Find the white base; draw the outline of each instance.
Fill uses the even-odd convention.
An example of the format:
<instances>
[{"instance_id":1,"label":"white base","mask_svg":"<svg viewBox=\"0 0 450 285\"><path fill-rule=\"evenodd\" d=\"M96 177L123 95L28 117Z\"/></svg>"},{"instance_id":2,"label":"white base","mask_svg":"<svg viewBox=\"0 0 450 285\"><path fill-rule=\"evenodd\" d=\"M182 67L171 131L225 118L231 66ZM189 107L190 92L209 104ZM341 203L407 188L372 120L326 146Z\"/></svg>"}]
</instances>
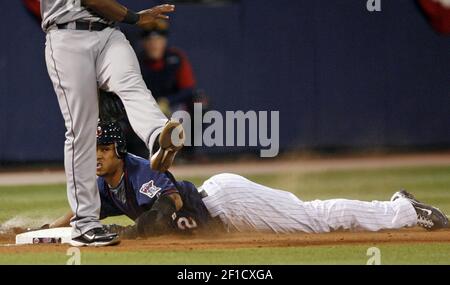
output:
<instances>
[{"instance_id":1,"label":"white base","mask_svg":"<svg viewBox=\"0 0 450 285\"><path fill-rule=\"evenodd\" d=\"M53 243L60 243L65 244L70 243L71 239L72 227L64 227L62 228L57 228L41 230L29 232L24 233L16 235L16 244L32 244Z\"/></svg>"}]
</instances>

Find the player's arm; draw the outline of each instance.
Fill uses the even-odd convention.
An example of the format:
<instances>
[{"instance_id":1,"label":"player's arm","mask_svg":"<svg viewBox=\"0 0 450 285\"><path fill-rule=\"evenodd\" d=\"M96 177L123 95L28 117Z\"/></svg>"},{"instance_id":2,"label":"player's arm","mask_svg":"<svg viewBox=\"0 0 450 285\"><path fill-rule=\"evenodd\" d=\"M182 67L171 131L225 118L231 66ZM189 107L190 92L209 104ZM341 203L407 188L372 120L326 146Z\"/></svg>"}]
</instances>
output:
<instances>
[{"instance_id":1,"label":"player's arm","mask_svg":"<svg viewBox=\"0 0 450 285\"><path fill-rule=\"evenodd\" d=\"M66 227L70 226L70 221L71 219L74 215L71 210L64 215L59 218L53 222L52 223L48 223L36 228L28 227L30 228L15 228L16 233L21 233L25 232L36 231L45 229L62 227Z\"/></svg>"},{"instance_id":2,"label":"player's arm","mask_svg":"<svg viewBox=\"0 0 450 285\"><path fill-rule=\"evenodd\" d=\"M183 202L179 193L174 193L167 196L170 196L168 197L172 199L174 204L175 204L176 210L177 211L179 211L183 206Z\"/></svg>"},{"instance_id":3,"label":"player's arm","mask_svg":"<svg viewBox=\"0 0 450 285\"><path fill-rule=\"evenodd\" d=\"M135 24L144 29L149 28L153 24L155 20L160 19L167 19L169 18L166 14L174 11L175 6L166 4L157 6L150 9L144 10L136 13L114 0L81 0L82 5L91 9L100 15L110 20L118 22L122 22L131 24Z\"/></svg>"},{"instance_id":4,"label":"player's arm","mask_svg":"<svg viewBox=\"0 0 450 285\"><path fill-rule=\"evenodd\" d=\"M183 202L179 193L172 193L167 195L163 195L156 200L151 209L145 212L138 217L135 222L136 222L135 226L137 231L137 236L150 236L166 232L169 227L172 220L173 214L180 210L183 206Z\"/></svg>"},{"instance_id":5,"label":"player's arm","mask_svg":"<svg viewBox=\"0 0 450 285\"><path fill-rule=\"evenodd\" d=\"M70 221L71 219L74 215L72 211L69 211L64 215L59 218L50 224L49 223L49 228L67 227L70 226Z\"/></svg>"}]
</instances>

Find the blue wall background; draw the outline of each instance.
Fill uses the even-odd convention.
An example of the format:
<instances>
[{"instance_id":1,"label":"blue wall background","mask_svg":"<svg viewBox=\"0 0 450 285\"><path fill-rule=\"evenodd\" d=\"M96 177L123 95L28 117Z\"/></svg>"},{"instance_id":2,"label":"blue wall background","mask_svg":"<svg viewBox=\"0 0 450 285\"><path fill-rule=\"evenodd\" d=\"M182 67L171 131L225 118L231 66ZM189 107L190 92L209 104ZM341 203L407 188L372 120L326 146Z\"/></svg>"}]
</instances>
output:
<instances>
[{"instance_id":1,"label":"blue wall background","mask_svg":"<svg viewBox=\"0 0 450 285\"><path fill-rule=\"evenodd\" d=\"M283 149L298 147L304 148L337 146L356 147L450 145L450 38L438 35L431 29L415 3L410 0L382 1L382 13L367 13L365 0L243 0L238 3L224 6L178 5L177 12L172 18L172 44L184 49L192 61L199 85L211 97L213 108L223 112L227 110L279 110L281 119L280 142ZM45 36L32 16L28 14L20 0L0 2L0 42L0 161L57 161L63 159L64 125L45 66L44 55ZM135 10L152 5L152 1L122 0ZM127 26L125 30L134 44L140 32Z\"/></svg>"}]
</instances>

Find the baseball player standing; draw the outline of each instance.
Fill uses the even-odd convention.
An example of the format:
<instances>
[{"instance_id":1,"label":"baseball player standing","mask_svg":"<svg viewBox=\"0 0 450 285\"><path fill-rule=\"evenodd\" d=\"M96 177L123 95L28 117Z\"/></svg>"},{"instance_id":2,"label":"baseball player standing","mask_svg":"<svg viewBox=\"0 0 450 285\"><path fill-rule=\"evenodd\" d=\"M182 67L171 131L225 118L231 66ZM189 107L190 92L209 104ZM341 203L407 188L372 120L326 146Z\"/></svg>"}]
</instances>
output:
<instances>
[{"instance_id":1,"label":"baseball player standing","mask_svg":"<svg viewBox=\"0 0 450 285\"><path fill-rule=\"evenodd\" d=\"M157 19L168 19L166 14L174 11L174 5L162 5L136 13L112 0L41 0L42 29L47 33L45 53L47 68L54 87L65 122L66 129L65 154L65 165L68 199L74 215L71 221L73 246L105 246L119 243L118 234L108 232L99 222L100 200L96 182L96 136L98 114L98 88L117 94L123 102L133 129L149 148L150 152L151 166L154 170L165 171L169 168L178 150L182 147L184 136L183 129L179 123L167 120L159 108L143 80L135 53L123 34L113 23L120 22L136 25L145 29ZM152 147L158 139L160 149L152 157ZM177 143L171 140L172 131L179 136Z\"/></svg>"}]
</instances>

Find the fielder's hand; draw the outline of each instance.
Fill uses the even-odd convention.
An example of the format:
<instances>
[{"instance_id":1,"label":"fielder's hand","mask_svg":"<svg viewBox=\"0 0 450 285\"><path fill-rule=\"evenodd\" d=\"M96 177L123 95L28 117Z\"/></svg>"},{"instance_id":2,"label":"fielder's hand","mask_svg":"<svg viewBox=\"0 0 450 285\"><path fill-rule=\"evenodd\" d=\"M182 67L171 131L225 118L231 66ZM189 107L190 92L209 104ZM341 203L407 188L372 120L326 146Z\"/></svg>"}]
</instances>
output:
<instances>
[{"instance_id":1,"label":"fielder's hand","mask_svg":"<svg viewBox=\"0 0 450 285\"><path fill-rule=\"evenodd\" d=\"M151 29L157 19L169 19L169 16L165 15L166 13L170 13L174 11L176 6L172 5L166 4L164 5L160 5L150 9L144 10L137 13L141 16L137 24L140 27L144 29Z\"/></svg>"}]
</instances>

